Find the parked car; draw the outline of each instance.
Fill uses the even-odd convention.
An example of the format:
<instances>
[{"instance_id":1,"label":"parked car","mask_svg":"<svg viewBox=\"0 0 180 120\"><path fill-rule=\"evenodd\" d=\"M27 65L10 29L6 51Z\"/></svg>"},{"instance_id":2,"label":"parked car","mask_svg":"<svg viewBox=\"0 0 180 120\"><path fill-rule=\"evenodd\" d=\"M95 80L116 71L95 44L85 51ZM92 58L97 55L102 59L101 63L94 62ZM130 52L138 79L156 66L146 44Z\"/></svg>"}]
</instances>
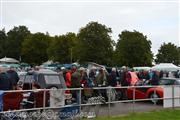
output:
<instances>
[{"instance_id":1,"label":"parked car","mask_svg":"<svg viewBox=\"0 0 180 120\"><path fill-rule=\"evenodd\" d=\"M23 90L30 90L32 89L32 85L35 84L41 87L39 88L42 89L65 89L66 87L65 81L62 75L58 74L58 73L51 70L45 69L41 69L38 71L34 71L25 73L25 72L19 74L20 79L18 83L21 87L22 85ZM72 95L71 94L67 94L66 95L65 90L63 94L65 95L64 98L65 96L65 101L70 101L72 97ZM29 95L30 95L29 92L25 92L24 95L24 99L28 99Z\"/></svg>"},{"instance_id":2,"label":"parked car","mask_svg":"<svg viewBox=\"0 0 180 120\"><path fill-rule=\"evenodd\" d=\"M154 103L158 103L160 100L160 98L163 98L163 88L160 86L152 86L145 84L140 84L138 83L143 81L140 81L135 73L136 72L129 72L128 76L128 80L130 84L130 86L126 89L124 89L124 88L119 91L118 90L119 94L121 90L122 93L119 95L122 95L121 99L136 99L134 100L139 99L149 99Z\"/></svg>"},{"instance_id":3,"label":"parked car","mask_svg":"<svg viewBox=\"0 0 180 120\"><path fill-rule=\"evenodd\" d=\"M23 89L26 90L32 89L32 83L38 84L39 85L41 89L49 89L54 88L58 89L62 88L66 88L65 80L64 80L63 76L62 76L55 72L51 70L43 69L42 70L36 71L31 72L23 73L19 75L20 79L18 84L22 85Z\"/></svg>"},{"instance_id":4,"label":"parked car","mask_svg":"<svg viewBox=\"0 0 180 120\"><path fill-rule=\"evenodd\" d=\"M127 98L130 99L150 99L151 102L155 103L159 103L161 101L160 98L163 98L163 88L160 86L133 86L135 87L131 87L127 89Z\"/></svg>"},{"instance_id":5,"label":"parked car","mask_svg":"<svg viewBox=\"0 0 180 120\"><path fill-rule=\"evenodd\" d=\"M161 78L159 82L160 85L180 85L180 78Z\"/></svg>"},{"instance_id":6,"label":"parked car","mask_svg":"<svg viewBox=\"0 0 180 120\"><path fill-rule=\"evenodd\" d=\"M160 98L163 98L163 85L180 85L180 78L161 78L159 81L159 86L141 86L134 88L135 87L129 88L127 90L127 95L128 99L133 99L133 94L134 96L133 91L135 94L134 99L149 99L147 98L152 99L150 100L154 103L157 103L163 100L160 100Z\"/></svg>"}]
</instances>

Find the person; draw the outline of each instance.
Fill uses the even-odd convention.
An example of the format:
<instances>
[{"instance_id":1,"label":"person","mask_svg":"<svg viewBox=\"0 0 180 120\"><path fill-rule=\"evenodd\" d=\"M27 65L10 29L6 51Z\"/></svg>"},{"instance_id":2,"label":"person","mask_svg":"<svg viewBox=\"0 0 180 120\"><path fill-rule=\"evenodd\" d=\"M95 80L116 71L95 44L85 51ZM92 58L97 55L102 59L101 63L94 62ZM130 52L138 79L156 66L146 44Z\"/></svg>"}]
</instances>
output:
<instances>
[{"instance_id":1,"label":"person","mask_svg":"<svg viewBox=\"0 0 180 120\"><path fill-rule=\"evenodd\" d=\"M127 67L125 66L123 66L121 71L120 72L120 76L121 86L124 86L122 87L127 86L128 86L128 82L126 77L128 73ZM121 89L122 95L122 99L127 99L127 88L123 88Z\"/></svg>"},{"instance_id":2,"label":"person","mask_svg":"<svg viewBox=\"0 0 180 120\"><path fill-rule=\"evenodd\" d=\"M80 70L81 78L80 82L82 87L88 87L87 82L88 78L87 73L85 70L85 68L81 67L78 69Z\"/></svg>"},{"instance_id":3,"label":"person","mask_svg":"<svg viewBox=\"0 0 180 120\"><path fill-rule=\"evenodd\" d=\"M31 93L30 91L30 96L28 98L26 103L25 104L25 108L34 108L35 98L35 92L37 91L32 91ZM32 83L32 90L36 90L41 88L40 87L38 84L34 83Z\"/></svg>"},{"instance_id":4,"label":"person","mask_svg":"<svg viewBox=\"0 0 180 120\"><path fill-rule=\"evenodd\" d=\"M65 82L67 87L70 88L72 84L71 81L71 70L68 69L65 74Z\"/></svg>"},{"instance_id":5,"label":"person","mask_svg":"<svg viewBox=\"0 0 180 120\"><path fill-rule=\"evenodd\" d=\"M107 81L108 75L104 68L100 68L99 71L99 72L96 78L96 82L95 86L100 87L105 87L107 85ZM100 95L105 98L106 101L108 101L108 98L106 92L107 94L106 89L99 89L93 93L95 93L95 95Z\"/></svg>"},{"instance_id":6,"label":"person","mask_svg":"<svg viewBox=\"0 0 180 120\"><path fill-rule=\"evenodd\" d=\"M99 73L96 78L96 85L94 86L106 86L107 84L107 80L108 76L106 72L103 68L100 68L99 71Z\"/></svg>"},{"instance_id":7,"label":"person","mask_svg":"<svg viewBox=\"0 0 180 120\"><path fill-rule=\"evenodd\" d=\"M87 82L88 87L94 87L95 85L96 71L96 67L92 67L90 70L89 74L89 78Z\"/></svg>"},{"instance_id":8,"label":"person","mask_svg":"<svg viewBox=\"0 0 180 120\"><path fill-rule=\"evenodd\" d=\"M73 74L72 72L71 80L72 84L71 87L73 88L77 88L81 87L81 83L80 85L81 81L81 75L80 70L75 71Z\"/></svg>"},{"instance_id":9,"label":"person","mask_svg":"<svg viewBox=\"0 0 180 120\"><path fill-rule=\"evenodd\" d=\"M7 74L12 84L12 85L14 91L17 87L17 84L19 80L19 77L16 71L15 70L15 69L12 65L9 70L8 69Z\"/></svg>"},{"instance_id":10,"label":"person","mask_svg":"<svg viewBox=\"0 0 180 120\"><path fill-rule=\"evenodd\" d=\"M120 70L121 74L120 72L121 82L121 86L128 86L128 80L127 82L126 77L128 73L127 67L123 66L121 72Z\"/></svg>"},{"instance_id":11,"label":"person","mask_svg":"<svg viewBox=\"0 0 180 120\"><path fill-rule=\"evenodd\" d=\"M81 87L80 80L81 82L81 77L80 70L76 70L78 69L74 67L72 68L71 83L72 83L71 88L80 88ZM75 98L75 101L78 105L80 101L79 102L79 97L80 93L79 90L72 90L71 93L72 93L72 97Z\"/></svg>"},{"instance_id":12,"label":"person","mask_svg":"<svg viewBox=\"0 0 180 120\"><path fill-rule=\"evenodd\" d=\"M80 67L79 70L81 75L80 78L80 83L82 88L83 88L85 89L81 91L81 100L84 104L86 100L87 101L90 95L91 97L91 95L86 93L89 93L87 91L91 89L88 89L88 83L87 85L88 78L86 70L84 67Z\"/></svg>"},{"instance_id":13,"label":"person","mask_svg":"<svg viewBox=\"0 0 180 120\"><path fill-rule=\"evenodd\" d=\"M153 71L153 74L151 79L150 80L150 84L153 85L159 85L159 76L157 71Z\"/></svg>"},{"instance_id":14,"label":"person","mask_svg":"<svg viewBox=\"0 0 180 120\"><path fill-rule=\"evenodd\" d=\"M152 69L150 69L149 72L149 79L152 79L153 76L153 72L154 73Z\"/></svg>"},{"instance_id":15,"label":"person","mask_svg":"<svg viewBox=\"0 0 180 120\"><path fill-rule=\"evenodd\" d=\"M119 85L119 83L116 78L117 78L116 69L117 68L112 68L112 70L109 76L108 83L109 86L115 87L115 86Z\"/></svg>"},{"instance_id":16,"label":"person","mask_svg":"<svg viewBox=\"0 0 180 120\"><path fill-rule=\"evenodd\" d=\"M179 70L177 70L174 75L176 77L174 78L179 78Z\"/></svg>"},{"instance_id":17,"label":"person","mask_svg":"<svg viewBox=\"0 0 180 120\"><path fill-rule=\"evenodd\" d=\"M2 67L0 67L0 90L12 90L13 89L13 85L12 82L9 78L4 68Z\"/></svg>"},{"instance_id":18,"label":"person","mask_svg":"<svg viewBox=\"0 0 180 120\"><path fill-rule=\"evenodd\" d=\"M162 69L159 74L159 78L163 78L163 75L164 73Z\"/></svg>"}]
</instances>

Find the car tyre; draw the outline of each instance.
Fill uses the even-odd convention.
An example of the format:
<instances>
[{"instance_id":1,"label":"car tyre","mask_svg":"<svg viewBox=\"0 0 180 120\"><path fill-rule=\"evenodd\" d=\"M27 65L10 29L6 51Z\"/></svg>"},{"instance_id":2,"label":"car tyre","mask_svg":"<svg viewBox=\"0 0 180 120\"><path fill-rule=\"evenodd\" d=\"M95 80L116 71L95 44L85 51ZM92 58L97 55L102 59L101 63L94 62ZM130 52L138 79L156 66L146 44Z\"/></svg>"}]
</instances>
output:
<instances>
[{"instance_id":1,"label":"car tyre","mask_svg":"<svg viewBox=\"0 0 180 120\"><path fill-rule=\"evenodd\" d=\"M151 93L149 97L151 102L155 104L157 104L161 101L160 100L159 98L160 98L158 94L156 93Z\"/></svg>"}]
</instances>

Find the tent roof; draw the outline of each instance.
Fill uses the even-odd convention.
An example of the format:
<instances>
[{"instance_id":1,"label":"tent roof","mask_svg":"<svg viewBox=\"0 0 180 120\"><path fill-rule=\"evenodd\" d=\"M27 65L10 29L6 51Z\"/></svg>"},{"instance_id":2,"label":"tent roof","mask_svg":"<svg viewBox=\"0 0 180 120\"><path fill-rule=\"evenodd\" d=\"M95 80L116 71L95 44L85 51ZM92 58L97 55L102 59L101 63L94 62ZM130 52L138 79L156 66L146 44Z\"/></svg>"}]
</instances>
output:
<instances>
[{"instance_id":1,"label":"tent roof","mask_svg":"<svg viewBox=\"0 0 180 120\"><path fill-rule=\"evenodd\" d=\"M0 61L0 62L11 63L19 63L19 61L13 58L9 58L3 57L5 58L1 58Z\"/></svg>"},{"instance_id":2,"label":"tent roof","mask_svg":"<svg viewBox=\"0 0 180 120\"><path fill-rule=\"evenodd\" d=\"M158 64L152 67L152 69L157 70L162 70L171 71L175 71L180 69L179 67L171 63L161 63L159 64Z\"/></svg>"}]
</instances>

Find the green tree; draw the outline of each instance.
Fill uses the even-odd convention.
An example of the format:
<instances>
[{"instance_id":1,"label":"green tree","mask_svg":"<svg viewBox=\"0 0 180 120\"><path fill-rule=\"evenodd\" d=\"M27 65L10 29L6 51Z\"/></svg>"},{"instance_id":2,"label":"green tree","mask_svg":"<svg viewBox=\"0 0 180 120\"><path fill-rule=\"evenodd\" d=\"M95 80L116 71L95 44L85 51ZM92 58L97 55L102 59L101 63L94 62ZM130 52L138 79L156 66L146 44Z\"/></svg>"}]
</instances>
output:
<instances>
[{"instance_id":1,"label":"green tree","mask_svg":"<svg viewBox=\"0 0 180 120\"><path fill-rule=\"evenodd\" d=\"M20 27L15 27L12 29L7 33L8 37L7 44L7 53L6 53L8 57L13 57L11 58L19 59L20 57L22 45L22 43L25 39L30 33L30 32L26 26L18 26Z\"/></svg>"},{"instance_id":2,"label":"green tree","mask_svg":"<svg viewBox=\"0 0 180 120\"><path fill-rule=\"evenodd\" d=\"M22 56L22 60L25 62L27 62L34 65L38 64L38 65L48 60L47 49L48 48L51 41L51 38L49 36L42 33L37 33L30 35L26 38L22 44L22 50L21 54Z\"/></svg>"},{"instance_id":3,"label":"green tree","mask_svg":"<svg viewBox=\"0 0 180 120\"><path fill-rule=\"evenodd\" d=\"M119 33L119 38L116 47L115 56L115 60L117 64L117 65L121 66L124 65L132 67L135 66L148 66L152 64L152 60L153 56L151 50L151 43L148 39L147 41L147 37L143 35L144 34L137 31L130 32L125 30L120 35Z\"/></svg>"},{"instance_id":4,"label":"green tree","mask_svg":"<svg viewBox=\"0 0 180 120\"><path fill-rule=\"evenodd\" d=\"M75 41L77 40L76 34L72 33L67 33L66 35L56 36L55 36L48 49L48 55L51 60L60 62L61 63L70 63L74 61L75 59L74 55L75 49L74 50L75 45Z\"/></svg>"},{"instance_id":5,"label":"green tree","mask_svg":"<svg viewBox=\"0 0 180 120\"><path fill-rule=\"evenodd\" d=\"M158 51L158 54L156 56L156 63L172 63L178 65L180 61L178 60L180 60L178 47L171 43L163 43Z\"/></svg>"},{"instance_id":6,"label":"green tree","mask_svg":"<svg viewBox=\"0 0 180 120\"><path fill-rule=\"evenodd\" d=\"M0 29L0 58L7 56L6 55L6 48L7 36L5 30L6 29L2 29L1 31Z\"/></svg>"},{"instance_id":7,"label":"green tree","mask_svg":"<svg viewBox=\"0 0 180 120\"><path fill-rule=\"evenodd\" d=\"M81 28L78 34L79 44L78 51L79 49L78 55L79 53L79 58L81 62L87 61L96 62L96 63L108 65L112 63L112 58L113 46L113 42L111 38L110 33L112 33L111 29L106 27L105 25L100 24L97 22L90 22L90 23L85 26L86 27Z\"/></svg>"}]
</instances>

